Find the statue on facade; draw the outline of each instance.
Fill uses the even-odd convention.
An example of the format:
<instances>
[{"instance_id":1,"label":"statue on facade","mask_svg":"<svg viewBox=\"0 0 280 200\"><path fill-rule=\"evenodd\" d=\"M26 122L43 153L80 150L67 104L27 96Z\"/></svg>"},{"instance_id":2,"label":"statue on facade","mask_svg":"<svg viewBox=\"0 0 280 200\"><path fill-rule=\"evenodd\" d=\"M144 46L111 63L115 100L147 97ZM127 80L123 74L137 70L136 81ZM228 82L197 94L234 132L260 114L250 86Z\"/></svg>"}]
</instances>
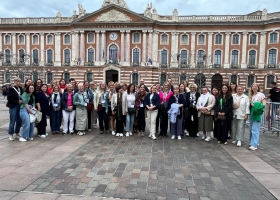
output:
<instances>
[{"instance_id":1,"label":"statue on facade","mask_svg":"<svg viewBox=\"0 0 280 200\"><path fill-rule=\"evenodd\" d=\"M76 16L77 15L77 11L75 9L73 12L73 16Z\"/></svg>"},{"instance_id":2,"label":"statue on facade","mask_svg":"<svg viewBox=\"0 0 280 200\"><path fill-rule=\"evenodd\" d=\"M125 1L123 0L104 0L102 6L103 7L107 6L111 4L113 4L117 5L126 9L129 9Z\"/></svg>"},{"instance_id":3,"label":"statue on facade","mask_svg":"<svg viewBox=\"0 0 280 200\"><path fill-rule=\"evenodd\" d=\"M60 12L58 12L56 16L56 18L61 18L62 16Z\"/></svg>"},{"instance_id":4,"label":"statue on facade","mask_svg":"<svg viewBox=\"0 0 280 200\"><path fill-rule=\"evenodd\" d=\"M262 12L263 15L267 15L268 12L266 8L264 8Z\"/></svg>"},{"instance_id":5,"label":"statue on facade","mask_svg":"<svg viewBox=\"0 0 280 200\"><path fill-rule=\"evenodd\" d=\"M179 10L175 9L173 11L173 16L178 16L178 11Z\"/></svg>"},{"instance_id":6,"label":"statue on facade","mask_svg":"<svg viewBox=\"0 0 280 200\"><path fill-rule=\"evenodd\" d=\"M79 16L84 16L86 13L86 11L81 4L78 4L79 10Z\"/></svg>"},{"instance_id":7,"label":"statue on facade","mask_svg":"<svg viewBox=\"0 0 280 200\"><path fill-rule=\"evenodd\" d=\"M157 11L154 7L153 12L153 14L157 15Z\"/></svg>"},{"instance_id":8,"label":"statue on facade","mask_svg":"<svg viewBox=\"0 0 280 200\"><path fill-rule=\"evenodd\" d=\"M152 3L148 3L150 4L147 4L146 10L144 12L144 16L147 17L151 18L152 16L151 10L152 8Z\"/></svg>"}]
</instances>

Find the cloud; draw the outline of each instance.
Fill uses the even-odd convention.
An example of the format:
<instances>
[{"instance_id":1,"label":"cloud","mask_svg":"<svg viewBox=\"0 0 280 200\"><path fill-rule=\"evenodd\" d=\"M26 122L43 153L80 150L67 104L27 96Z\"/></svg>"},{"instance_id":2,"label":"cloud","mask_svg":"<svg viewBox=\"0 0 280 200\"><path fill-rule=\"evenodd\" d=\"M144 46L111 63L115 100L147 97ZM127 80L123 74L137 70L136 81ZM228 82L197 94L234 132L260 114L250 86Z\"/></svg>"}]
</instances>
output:
<instances>
[{"instance_id":1,"label":"cloud","mask_svg":"<svg viewBox=\"0 0 280 200\"><path fill-rule=\"evenodd\" d=\"M280 1L255 0L253 1L235 0L234 2L222 0L178 0L144 0L138 1L130 0L126 0L128 7L133 11L137 13L143 13L149 1L153 3L153 8L156 8L159 15L172 15L172 11L176 8L178 9L179 15L242 15L250 13L260 9L267 8L269 12L278 12L280 7ZM88 13L98 10L102 6L103 0L49 0L25 0L24 3L19 0L12 0L13 4L9 1L1 1L0 10L0 18L21 17L54 17L58 11L61 12L62 16L70 16L73 14L73 10L78 10L78 4L81 3Z\"/></svg>"}]
</instances>

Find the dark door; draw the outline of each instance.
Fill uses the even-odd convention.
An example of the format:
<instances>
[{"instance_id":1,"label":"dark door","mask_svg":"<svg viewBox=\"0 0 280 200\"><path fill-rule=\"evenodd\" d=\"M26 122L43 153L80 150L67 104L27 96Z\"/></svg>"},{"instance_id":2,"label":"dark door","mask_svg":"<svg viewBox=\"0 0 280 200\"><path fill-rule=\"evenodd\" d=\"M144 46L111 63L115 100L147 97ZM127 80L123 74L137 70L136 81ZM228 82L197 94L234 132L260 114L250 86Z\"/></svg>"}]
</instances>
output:
<instances>
[{"instance_id":1,"label":"dark door","mask_svg":"<svg viewBox=\"0 0 280 200\"><path fill-rule=\"evenodd\" d=\"M111 81L116 82L120 81L118 79L118 71L114 70L110 70L106 71L106 84L107 84Z\"/></svg>"},{"instance_id":2,"label":"dark door","mask_svg":"<svg viewBox=\"0 0 280 200\"><path fill-rule=\"evenodd\" d=\"M215 74L212 78L212 88L215 86L219 88L219 90L221 90L223 81L223 77L219 74Z\"/></svg>"}]
</instances>

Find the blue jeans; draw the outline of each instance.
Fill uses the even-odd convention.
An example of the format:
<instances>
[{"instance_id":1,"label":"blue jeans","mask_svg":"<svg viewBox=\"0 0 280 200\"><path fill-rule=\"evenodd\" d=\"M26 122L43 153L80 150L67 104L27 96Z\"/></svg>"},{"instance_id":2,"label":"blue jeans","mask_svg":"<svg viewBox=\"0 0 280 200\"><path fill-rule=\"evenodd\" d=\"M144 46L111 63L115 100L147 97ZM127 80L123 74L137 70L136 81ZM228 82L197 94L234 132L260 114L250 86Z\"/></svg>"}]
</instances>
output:
<instances>
[{"instance_id":1,"label":"blue jeans","mask_svg":"<svg viewBox=\"0 0 280 200\"><path fill-rule=\"evenodd\" d=\"M126 131L129 132L129 131L132 132L133 130L134 118L135 120L135 114L127 114L126 117Z\"/></svg>"},{"instance_id":2,"label":"blue jeans","mask_svg":"<svg viewBox=\"0 0 280 200\"><path fill-rule=\"evenodd\" d=\"M250 145L256 148L257 148L258 142L259 144L259 140L260 130L261 122L254 121L250 120Z\"/></svg>"},{"instance_id":3,"label":"blue jeans","mask_svg":"<svg viewBox=\"0 0 280 200\"><path fill-rule=\"evenodd\" d=\"M61 117L62 113L61 110L57 111L52 110L51 113L51 128L52 132L58 132L60 131L61 121Z\"/></svg>"},{"instance_id":4,"label":"blue jeans","mask_svg":"<svg viewBox=\"0 0 280 200\"><path fill-rule=\"evenodd\" d=\"M9 109L10 117L10 121L8 133L11 135L15 134L14 133L18 134L20 132L20 128L22 124L22 121L20 117L20 107L18 104L16 107L12 108ZM15 126L16 123L16 128Z\"/></svg>"},{"instance_id":5,"label":"blue jeans","mask_svg":"<svg viewBox=\"0 0 280 200\"><path fill-rule=\"evenodd\" d=\"M25 107L21 109L20 110L20 116L22 121L23 127L21 132L21 136L24 138L33 138L34 128L35 123L30 123L30 119L29 114L26 108ZM32 108L32 106L29 107Z\"/></svg>"},{"instance_id":6,"label":"blue jeans","mask_svg":"<svg viewBox=\"0 0 280 200\"><path fill-rule=\"evenodd\" d=\"M100 111L98 111L99 126L100 130L100 131L104 131L104 127L103 122L105 125L105 130L107 131L109 128L108 119L107 115L105 111L105 108L104 108Z\"/></svg>"}]
</instances>

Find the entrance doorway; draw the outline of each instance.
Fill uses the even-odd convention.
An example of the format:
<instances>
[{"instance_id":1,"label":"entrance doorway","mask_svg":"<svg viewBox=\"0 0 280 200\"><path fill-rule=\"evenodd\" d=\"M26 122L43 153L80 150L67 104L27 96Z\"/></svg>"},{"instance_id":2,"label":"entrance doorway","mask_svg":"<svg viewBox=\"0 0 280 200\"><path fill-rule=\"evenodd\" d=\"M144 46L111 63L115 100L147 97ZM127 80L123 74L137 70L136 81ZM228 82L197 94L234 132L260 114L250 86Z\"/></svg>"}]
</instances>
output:
<instances>
[{"instance_id":1,"label":"entrance doorway","mask_svg":"<svg viewBox=\"0 0 280 200\"><path fill-rule=\"evenodd\" d=\"M116 82L120 81L118 80L119 76L118 72L119 74L119 72L115 70L107 70L106 73L106 84L107 84L111 81Z\"/></svg>"},{"instance_id":2,"label":"entrance doorway","mask_svg":"<svg viewBox=\"0 0 280 200\"><path fill-rule=\"evenodd\" d=\"M212 78L212 88L215 86L219 88L220 92L221 90L223 81L223 77L219 74L215 74Z\"/></svg>"}]
</instances>

